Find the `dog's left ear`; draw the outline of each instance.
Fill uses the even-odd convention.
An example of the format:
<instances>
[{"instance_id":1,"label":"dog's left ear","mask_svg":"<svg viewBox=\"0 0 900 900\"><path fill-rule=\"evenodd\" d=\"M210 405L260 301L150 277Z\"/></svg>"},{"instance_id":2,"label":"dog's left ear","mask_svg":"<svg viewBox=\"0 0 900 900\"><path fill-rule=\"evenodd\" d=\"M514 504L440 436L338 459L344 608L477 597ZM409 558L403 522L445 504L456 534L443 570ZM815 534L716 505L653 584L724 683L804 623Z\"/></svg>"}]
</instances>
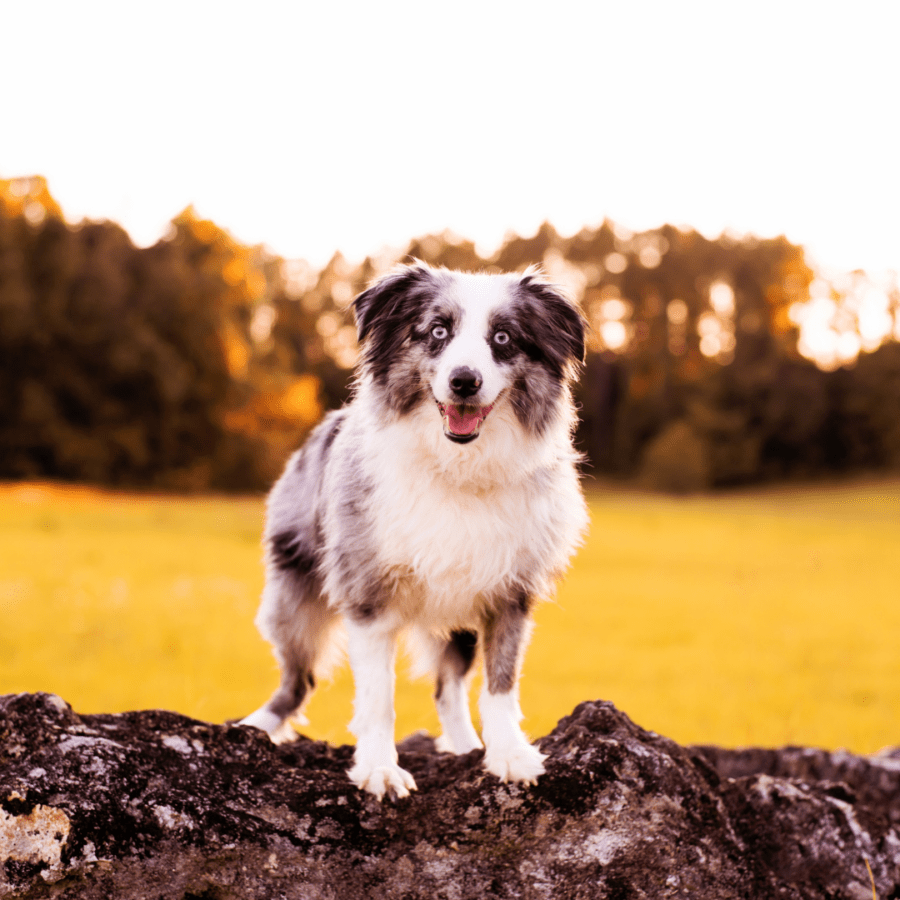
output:
<instances>
[{"instance_id":1,"label":"dog's left ear","mask_svg":"<svg viewBox=\"0 0 900 900\"><path fill-rule=\"evenodd\" d=\"M585 342L587 322L579 307L554 286L546 283L535 269L529 269L520 277L520 288L527 296L536 301L535 314L544 326L542 330L542 348L556 366L562 371L574 364L579 365L585 361Z\"/></svg>"},{"instance_id":2,"label":"dog's left ear","mask_svg":"<svg viewBox=\"0 0 900 900\"><path fill-rule=\"evenodd\" d=\"M430 280L430 271L424 263L416 261L414 264L398 268L383 277L355 298L353 305L359 340L361 344L375 332L398 329L405 322L408 305Z\"/></svg>"}]
</instances>

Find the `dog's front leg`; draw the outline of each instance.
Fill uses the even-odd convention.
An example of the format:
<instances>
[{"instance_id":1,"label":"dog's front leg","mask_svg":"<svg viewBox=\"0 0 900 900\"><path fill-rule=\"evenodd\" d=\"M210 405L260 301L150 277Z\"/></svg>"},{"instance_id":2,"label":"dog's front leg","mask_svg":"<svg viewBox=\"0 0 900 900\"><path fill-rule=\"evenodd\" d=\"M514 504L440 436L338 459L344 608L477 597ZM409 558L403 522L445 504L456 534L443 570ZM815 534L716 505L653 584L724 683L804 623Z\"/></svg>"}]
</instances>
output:
<instances>
[{"instance_id":1,"label":"dog's front leg","mask_svg":"<svg viewBox=\"0 0 900 900\"><path fill-rule=\"evenodd\" d=\"M544 771L544 755L528 742L520 726L522 715L518 698L518 679L522 656L530 630L529 612L532 600L523 592L501 603L496 612L489 614L484 623L484 639L485 679L479 702L482 724L482 736L485 747L484 767L503 781L513 781L533 784Z\"/></svg>"},{"instance_id":2,"label":"dog's front leg","mask_svg":"<svg viewBox=\"0 0 900 900\"><path fill-rule=\"evenodd\" d=\"M396 651L396 628L386 628L382 622L366 623L354 621L348 617L346 623L349 655L355 683L354 715L349 727L357 739L353 766L347 774L359 788L369 791L380 800L387 793L398 798L406 797L416 786L413 777L398 765L398 756L394 740L394 670Z\"/></svg>"}]
</instances>

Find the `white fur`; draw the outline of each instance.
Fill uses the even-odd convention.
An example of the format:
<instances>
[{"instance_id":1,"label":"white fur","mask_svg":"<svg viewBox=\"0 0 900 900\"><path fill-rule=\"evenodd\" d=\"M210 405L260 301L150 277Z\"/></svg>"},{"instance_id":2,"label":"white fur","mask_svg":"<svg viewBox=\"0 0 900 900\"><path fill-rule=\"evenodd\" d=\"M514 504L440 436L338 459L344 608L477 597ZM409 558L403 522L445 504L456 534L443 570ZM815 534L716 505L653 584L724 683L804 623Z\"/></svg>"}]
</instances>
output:
<instances>
[{"instance_id":1,"label":"white fur","mask_svg":"<svg viewBox=\"0 0 900 900\"><path fill-rule=\"evenodd\" d=\"M489 344L485 340L490 314L505 299L507 286L502 279L486 279L482 276L462 273L457 276L455 293L451 294L465 309L465 314L459 330L442 354L432 384L432 388L435 398L444 403L453 402L449 389L450 374L456 367L465 366L479 371L485 380L481 391L482 405L493 404L506 384L503 369L493 360Z\"/></svg>"},{"instance_id":2,"label":"white fur","mask_svg":"<svg viewBox=\"0 0 900 900\"><path fill-rule=\"evenodd\" d=\"M395 716L393 702L396 628L386 628L384 622L375 626L358 624L349 619L346 624L350 658L357 687L350 730L358 739L354 760L355 764L348 774L357 786L374 794L381 800L386 792L400 798L407 796L416 786L412 776L398 765L398 758L394 740L394 728Z\"/></svg>"},{"instance_id":3,"label":"white fur","mask_svg":"<svg viewBox=\"0 0 900 900\"><path fill-rule=\"evenodd\" d=\"M366 437L365 468L375 487L368 506L385 569L402 574L396 611L408 622L424 620L432 628L448 629L473 623L482 597L506 588L521 570L523 560L534 560L535 567L561 572L587 521L575 467L556 465L558 461L572 461L567 423L561 422L539 441L524 432L507 405L492 412L481 436L471 444L458 445L447 440L435 423L435 411L425 406L385 427L363 419L360 430ZM539 468L548 468L547 482L537 485L526 478ZM553 585L545 582L541 594L549 595ZM405 592L403 583L415 589Z\"/></svg>"},{"instance_id":4,"label":"white fur","mask_svg":"<svg viewBox=\"0 0 900 900\"><path fill-rule=\"evenodd\" d=\"M518 700L517 689L504 693L492 694L485 685L481 693L479 704L482 721L482 734L485 745L485 768L504 781L534 783L544 771L543 762L545 758L525 737L520 726L522 715Z\"/></svg>"}]
</instances>

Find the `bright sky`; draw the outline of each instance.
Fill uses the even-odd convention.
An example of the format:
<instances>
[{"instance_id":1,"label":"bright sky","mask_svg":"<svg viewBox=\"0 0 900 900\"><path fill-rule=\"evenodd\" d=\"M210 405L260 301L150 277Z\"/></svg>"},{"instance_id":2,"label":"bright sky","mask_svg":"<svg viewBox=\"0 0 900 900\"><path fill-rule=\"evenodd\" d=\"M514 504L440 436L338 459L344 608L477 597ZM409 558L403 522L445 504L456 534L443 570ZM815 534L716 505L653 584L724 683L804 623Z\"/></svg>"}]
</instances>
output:
<instances>
[{"instance_id":1,"label":"bright sky","mask_svg":"<svg viewBox=\"0 0 900 900\"><path fill-rule=\"evenodd\" d=\"M545 218L566 234L609 218L634 230L683 223L714 237L724 229L767 236L782 234L806 246L814 263L837 270L900 268L900 1L857 0L853 4L759 0L749 3L604 0L405 2L162 0L146 3L99 0L11 0L0 7L0 177L43 173L69 219L110 218L123 224L139 244L153 243L188 203L248 244L264 243L283 256L323 264L337 248L354 260L422 234L449 228L493 251L509 228L529 236Z\"/></svg>"}]
</instances>

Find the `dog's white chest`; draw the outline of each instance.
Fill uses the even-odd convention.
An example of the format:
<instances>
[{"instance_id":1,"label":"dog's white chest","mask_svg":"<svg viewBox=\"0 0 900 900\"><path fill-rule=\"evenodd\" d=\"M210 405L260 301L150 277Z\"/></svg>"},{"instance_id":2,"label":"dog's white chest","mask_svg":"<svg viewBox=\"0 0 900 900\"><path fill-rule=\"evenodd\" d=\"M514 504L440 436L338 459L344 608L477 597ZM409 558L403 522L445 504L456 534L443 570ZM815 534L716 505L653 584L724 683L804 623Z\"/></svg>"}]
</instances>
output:
<instances>
[{"instance_id":1,"label":"dog's white chest","mask_svg":"<svg viewBox=\"0 0 900 900\"><path fill-rule=\"evenodd\" d=\"M403 484L392 484L388 492L377 491L371 508L382 566L408 580L415 595L408 602L425 605L428 618L453 625L472 616L481 600L518 583L526 583L539 560L553 555L549 537L551 523L544 505L527 486L480 492L406 479Z\"/></svg>"}]
</instances>

